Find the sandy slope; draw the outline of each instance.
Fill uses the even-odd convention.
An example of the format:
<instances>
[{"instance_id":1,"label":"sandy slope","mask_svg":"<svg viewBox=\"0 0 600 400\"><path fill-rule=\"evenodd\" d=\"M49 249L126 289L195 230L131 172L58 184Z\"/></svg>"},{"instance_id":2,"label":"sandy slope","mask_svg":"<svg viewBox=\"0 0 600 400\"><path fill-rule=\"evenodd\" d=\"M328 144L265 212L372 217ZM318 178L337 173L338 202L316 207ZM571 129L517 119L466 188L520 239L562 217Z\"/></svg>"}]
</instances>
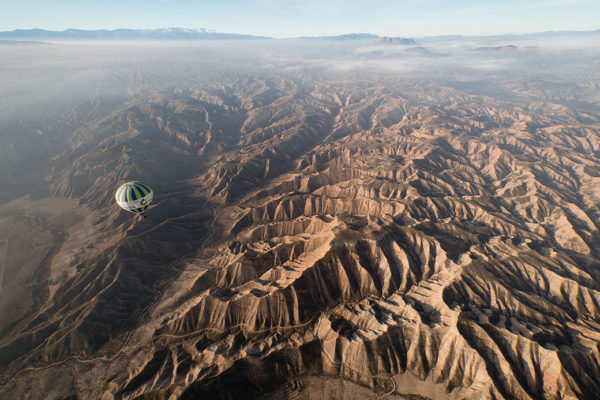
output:
<instances>
[{"instance_id":1,"label":"sandy slope","mask_svg":"<svg viewBox=\"0 0 600 400\"><path fill-rule=\"evenodd\" d=\"M157 399L232 398L335 398L337 384L347 388L346 399L389 394L387 398L594 399L599 394L600 290L599 280L600 122L597 114L536 97L525 85L513 90L514 98L473 93L436 83L326 81L275 76L233 78L228 85L153 94L74 131L69 148L55 160L49 190L56 197L78 199L82 205L47 199L17 209L33 217L2 216L0 239L11 246L2 259L11 282L30 283L43 256L48 258L46 297L30 300L4 324L0 340L1 396L8 398ZM132 218L113 207L111 187L133 177L149 182L156 190L156 203L147 220ZM0 293L6 311L21 297L8 293L5 284ZM47 222L36 226L34 208ZM23 261L10 258L18 245ZM65 206L74 217L65 220ZM67 232L61 243L55 235Z\"/></svg>"}]
</instances>

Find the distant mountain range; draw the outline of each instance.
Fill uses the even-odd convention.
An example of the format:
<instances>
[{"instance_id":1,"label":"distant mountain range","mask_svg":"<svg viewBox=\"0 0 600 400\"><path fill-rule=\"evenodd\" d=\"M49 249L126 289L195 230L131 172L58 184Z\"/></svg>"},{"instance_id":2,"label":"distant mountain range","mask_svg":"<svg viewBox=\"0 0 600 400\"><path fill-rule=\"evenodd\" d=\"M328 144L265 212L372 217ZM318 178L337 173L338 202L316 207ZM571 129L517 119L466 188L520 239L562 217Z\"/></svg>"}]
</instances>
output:
<instances>
[{"instance_id":1,"label":"distant mountain range","mask_svg":"<svg viewBox=\"0 0 600 400\"><path fill-rule=\"evenodd\" d=\"M378 44L383 44L402 45L412 45L417 43L414 39L397 37L381 37L374 40Z\"/></svg>"},{"instance_id":2,"label":"distant mountain range","mask_svg":"<svg viewBox=\"0 0 600 400\"><path fill-rule=\"evenodd\" d=\"M430 36L419 38L419 42L428 42L444 40L480 39L506 40L519 39L527 39L561 37L574 37L594 35L600 35L600 30L594 30L590 31L549 31L529 33L515 34L482 35L448 35Z\"/></svg>"},{"instance_id":3,"label":"distant mountain range","mask_svg":"<svg viewBox=\"0 0 600 400\"><path fill-rule=\"evenodd\" d=\"M295 38L293 39L323 40L373 40L379 38L379 36L374 34L366 33L349 33L351 34L346 34L334 36L306 36Z\"/></svg>"},{"instance_id":4,"label":"distant mountain range","mask_svg":"<svg viewBox=\"0 0 600 400\"><path fill-rule=\"evenodd\" d=\"M177 28L145 29L86 30L76 29L69 29L61 31L55 31L40 29L20 29L0 32L0 40L136 40L238 40L275 39L271 37L217 32L205 29L189 29ZM510 34L487 36L474 36L452 35L435 36L419 38L419 41L453 40L471 38L507 39L526 38L540 38L558 36L575 36L595 34L600 34L600 30L593 31L552 31L523 34ZM364 33L352 33L334 36L306 36L289 39L318 40L374 40L382 44L416 44L416 39L396 37L382 37L376 34Z\"/></svg>"},{"instance_id":5,"label":"distant mountain range","mask_svg":"<svg viewBox=\"0 0 600 400\"><path fill-rule=\"evenodd\" d=\"M20 29L9 31L0 32L0 39L35 40L234 40L257 39L271 39L267 37L239 34L214 32L205 29L165 28L160 29L147 30L131 29L101 30L91 30L69 29L61 31L53 31L41 29L30 29L26 30Z\"/></svg>"},{"instance_id":6,"label":"distant mountain range","mask_svg":"<svg viewBox=\"0 0 600 400\"><path fill-rule=\"evenodd\" d=\"M0 40L115 40L237 40L274 39L271 37L216 32L205 29L164 28L160 29L147 30L127 29L105 30L91 30L69 29L61 31L53 31L41 29L21 29L0 32ZM313 40L375 40L380 38L378 35L366 33L351 33L334 36L310 36L294 38L292 39Z\"/></svg>"}]
</instances>

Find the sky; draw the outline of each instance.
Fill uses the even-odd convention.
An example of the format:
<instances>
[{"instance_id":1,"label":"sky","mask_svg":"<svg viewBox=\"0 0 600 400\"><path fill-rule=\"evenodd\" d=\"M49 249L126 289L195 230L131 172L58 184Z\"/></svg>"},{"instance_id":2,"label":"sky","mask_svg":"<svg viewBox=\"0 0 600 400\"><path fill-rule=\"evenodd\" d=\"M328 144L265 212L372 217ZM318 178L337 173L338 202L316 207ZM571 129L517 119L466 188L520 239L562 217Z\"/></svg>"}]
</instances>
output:
<instances>
[{"instance_id":1,"label":"sky","mask_svg":"<svg viewBox=\"0 0 600 400\"><path fill-rule=\"evenodd\" d=\"M147 29L174 27L197 29L205 28L219 32L237 33L276 37L321 36L363 32L387 36L416 37L453 34L476 35L537 32L553 30L600 30L600 0L63 0L14 0L4 2L0 19L0 31L37 28L53 30L75 29L116 29L120 28Z\"/></svg>"}]
</instances>

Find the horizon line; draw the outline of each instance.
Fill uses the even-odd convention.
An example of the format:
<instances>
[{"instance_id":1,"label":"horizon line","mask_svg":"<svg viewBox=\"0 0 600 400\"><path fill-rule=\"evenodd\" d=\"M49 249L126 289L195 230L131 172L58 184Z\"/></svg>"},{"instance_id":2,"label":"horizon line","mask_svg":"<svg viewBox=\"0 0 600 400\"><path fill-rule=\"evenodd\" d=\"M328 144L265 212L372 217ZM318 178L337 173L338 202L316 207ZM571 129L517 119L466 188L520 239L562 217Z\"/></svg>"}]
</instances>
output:
<instances>
[{"instance_id":1,"label":"horizon line","mask_svg":"<svg viewBox=\"0 0 600 400\"><path fill-rule=\"evenodd\" d=\"M517 36L521 36L541 34L574 33L600 33L600 28L589 30L578 30L574 29L564 30L556 30L534 31L517 33L513 32L472 34L457 33L435 34L419 36L379 34L368 32L349 32L330 35L310 35L288 36L283 37L258 35L247 33L240 33L226 32L205 28L190 28L175 26L173 27L143 28L114 28L110 29L104 28L92 29L70 28L66 28L62 30L56 30L41 28L17 28L5 31L0 31L0 34L8 34L17 32L38 31L43 31L51 33L63 33L69 31L94 32L109 32L124 31L153 32L173 30L187 31L191 33L197 33L221 35L244 36L248 38L280 40L291 39L332 38L348 36L375 36L379 38L408 38L412 39L417 38L460 37L468 38L471 37L489 37L508 36L512 35ZM91 37L86 40L96 40Z\"/></svg>"}]
</instances>

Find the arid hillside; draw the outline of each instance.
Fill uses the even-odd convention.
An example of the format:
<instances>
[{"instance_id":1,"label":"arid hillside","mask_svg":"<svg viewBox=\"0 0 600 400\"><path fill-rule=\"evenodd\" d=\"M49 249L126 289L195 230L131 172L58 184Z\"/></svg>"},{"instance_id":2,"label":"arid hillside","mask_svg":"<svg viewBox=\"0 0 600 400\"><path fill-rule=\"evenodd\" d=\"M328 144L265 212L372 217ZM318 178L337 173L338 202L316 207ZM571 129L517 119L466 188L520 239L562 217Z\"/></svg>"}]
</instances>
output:
<instances>
[{"instance_id":1,"label":"arid hillside","mask_svg":"<svg viewBox=\"0 0 600 400\"><path fill-rule=\"evenodd\" d=\"M179 60L150 66L122 64L97 71L86 95L74 93L51 109L42 96L30 104L50 111L18 115L18 106L0 115L0 182L7 182L0 208L0 399L192 400L201 399L598 399L600 395L600 60L597 54L504 44L510 51L482 52L480 42L453 55L444 43L427 47L388 44L330 50L331 64L324 66L326 43L298 61L273 49L258 56L224 52L222 70L215 60L202 64ZM129 180L143 180L156 191L146 220L120 210L113 201L115 188ZM231 63L249 56L244 68Z\"/></svg>"}]
</instances>

